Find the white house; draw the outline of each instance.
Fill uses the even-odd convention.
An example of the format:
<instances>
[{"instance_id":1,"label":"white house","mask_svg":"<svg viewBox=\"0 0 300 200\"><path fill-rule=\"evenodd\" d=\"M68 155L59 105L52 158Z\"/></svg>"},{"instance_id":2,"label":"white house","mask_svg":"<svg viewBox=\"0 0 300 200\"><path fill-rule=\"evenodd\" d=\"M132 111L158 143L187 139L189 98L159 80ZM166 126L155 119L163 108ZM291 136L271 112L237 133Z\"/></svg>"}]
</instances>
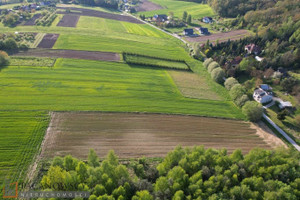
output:
<instances>
[{"instance_id":1,"label":"white house","mask_svg":"<svg viewBox=\"0 0 300 200\"><path fill-rule=\"evenodd\" d=\"M254 100L258 102L263 104L266 103L271 102L273 100L273 96L268 94L266 94L268 93L260 88L258 89L256 89L253 94L253 96Z\"/></svg>"}]
</instances>

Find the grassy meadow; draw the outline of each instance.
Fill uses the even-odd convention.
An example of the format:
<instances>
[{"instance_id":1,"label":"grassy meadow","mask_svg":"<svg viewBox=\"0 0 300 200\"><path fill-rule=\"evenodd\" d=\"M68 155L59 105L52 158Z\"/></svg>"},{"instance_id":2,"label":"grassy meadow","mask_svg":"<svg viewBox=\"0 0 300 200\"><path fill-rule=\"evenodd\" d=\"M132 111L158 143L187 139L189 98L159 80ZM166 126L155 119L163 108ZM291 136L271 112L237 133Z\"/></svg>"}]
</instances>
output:
<instances>
[{"instance_id":1,"label":"grassy meadow","mask_svg":"<svg viewBox=\"0 0 300 200\"><path fill-rule=\"evenodd\" d=\"M65 59L58 59L52 68L21 66L10 66L2 70L0 74L1 95L0 102L0 110L20 110L71 111L101 111L124 112L150 112L161 113L188 114L206 116L230 118L243 119L241 112L229 101L216 101L184 98L179 91L168 73L164 70L139 67L138 66L132 67L126 64L120 63Z\"/></svg>"},{"instance_id":2,"label":"grassy meadow","mask_svg":"<svg viewBox=\"0 0 300 200\"><path fill-rule=\"evenodd\" d=\"M211 16L215 15L213 10L210 6L206 4L202 4L177 0L148 0L150 1L160 5L164 8L163 9L150 11L140 12L137 14L144 14L147 18L156 14L168 14L169 12L173 12L175 17L182 17L184 11L187 11L189 15L190 14L191 14L193 18L201 18L205 16Z\"/></svg>"}]
</instances>

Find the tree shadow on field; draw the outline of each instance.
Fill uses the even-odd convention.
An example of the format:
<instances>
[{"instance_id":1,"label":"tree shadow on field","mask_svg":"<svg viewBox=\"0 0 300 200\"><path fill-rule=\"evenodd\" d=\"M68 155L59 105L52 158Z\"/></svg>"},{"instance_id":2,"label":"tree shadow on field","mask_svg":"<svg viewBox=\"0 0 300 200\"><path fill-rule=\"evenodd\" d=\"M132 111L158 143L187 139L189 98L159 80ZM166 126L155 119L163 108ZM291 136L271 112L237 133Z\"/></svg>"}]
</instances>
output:
<instances>
[{"instance_id":1,"label":"tree shadow on field","mask_svg":"<svg viewBox=\"0 0 300 200\"><path fill-rule=\"evenodd\" d=\"M185 69L181 69L166 67L159 66L147 64L148 65L138 64L132 64L127 63L131 68L146 69L152 69L164 71L166 70L183 71L187 72L191 70Z\"/></svg>"},{"instance_id":2,"label":"tree shadow on field","mask_svg":"<svg viewBox=\"0 0 300 200\"><path fill-rule=\"evenodd\" d=\"M5 66L0 66L0 72L4 69L8 67L8 65L3 65Z\"/></svg>"}]
</instances>

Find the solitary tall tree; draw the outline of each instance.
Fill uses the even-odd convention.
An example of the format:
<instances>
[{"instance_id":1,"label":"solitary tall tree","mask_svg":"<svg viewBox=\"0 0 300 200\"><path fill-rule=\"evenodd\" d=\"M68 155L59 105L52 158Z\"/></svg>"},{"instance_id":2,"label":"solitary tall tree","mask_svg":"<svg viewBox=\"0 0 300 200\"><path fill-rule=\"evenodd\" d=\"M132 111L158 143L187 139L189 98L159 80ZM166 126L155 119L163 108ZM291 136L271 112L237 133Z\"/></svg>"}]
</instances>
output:
<instances>
[{"instance_id":1,"label":"solitary tall tree","mask_svg":"<svg viewBox=\"0 0 300 200\"><path fill-rule=\"evenodd\" d=\"M188 15L187 22L189 25L192 23L192 16L190 15Z\"/></svg>"},{"instance_id":2,"label":"solitary tall tree","mask_svg":"<svg viewBox=\"0 0 300 200\"><path fill-rule=\"evenodd\" d=\"M188 14L185 10L183 13L182 21L183 20L185 22L186 22Z\"/></svg>"}]
</instances>

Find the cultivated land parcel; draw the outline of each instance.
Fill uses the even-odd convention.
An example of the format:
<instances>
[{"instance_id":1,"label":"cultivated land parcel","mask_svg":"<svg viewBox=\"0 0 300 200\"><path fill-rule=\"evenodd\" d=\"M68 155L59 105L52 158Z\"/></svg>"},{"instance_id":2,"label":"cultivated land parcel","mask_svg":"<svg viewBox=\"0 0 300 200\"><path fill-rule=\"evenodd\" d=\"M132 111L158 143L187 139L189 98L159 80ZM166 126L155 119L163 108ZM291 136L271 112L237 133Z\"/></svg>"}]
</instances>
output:
<instances>
[{"instance_id":1,"label":"cultivated land parcel","mask_svg":"<svg viewBox=\"0 0 300 200\"><path fill-rule=\"evenodd\" d=\"M120 53L126 52L140 54L155 57L154 61L157 62L157 58L184 60L197 75L190 76L187 71L184 75L194 85L191 89L179 75L180 71L174 71L164 68L154 68L143 65L130 65L121 61L113 62L72 59L65 59L59 58L52 67L42 65L38 66L35 61L31 67L28 63L24 66L14 59L15 66L11 65L0 70L0 146L1 150L0 159L0 179L4 181L4 175L11 173L16 181L18 173L25 171L38 151L49 121L49 111L90 111L113 112L141 112L191 115L226 118L244 120L244 116L238 108L229 100L227 91L221 86L212 81L200 62L191 59L180 41L145 24L137 24L93 17L80 16L76 27L57 27L58 19L50 27L24 26L18 26L11 29L0 24L0 33L18 32L51 33L60 34L53 49L62 49L92 51L102 51ZM255 139L251 143L256 146L258 140L262 140L252 135ZM202 90L197 90L197 83ZM223 142L219 140L221 148ZM206 134L207 140L211 137Z\"/></svg>"},{"instance_id":2,"label":"cultivated land parcel","mask_svg":"<svg viewBox=\"0 0 300 200\"><path fill-rule=\"evenodd\" d=\"M145 16L152 16L156 14L168 14L170 11L174 13L174 16L178 17L182 17L183 12L186 11L194 17L199 18L206 16L213 16L214 12L212 8L206 4L202 4L191 2L184 1L170 0L148 0L150 1L157 4L162 6L163 9L155 10L150 11L140 12L141 14L145 14Z\"/></svg>"}]
</instances>

